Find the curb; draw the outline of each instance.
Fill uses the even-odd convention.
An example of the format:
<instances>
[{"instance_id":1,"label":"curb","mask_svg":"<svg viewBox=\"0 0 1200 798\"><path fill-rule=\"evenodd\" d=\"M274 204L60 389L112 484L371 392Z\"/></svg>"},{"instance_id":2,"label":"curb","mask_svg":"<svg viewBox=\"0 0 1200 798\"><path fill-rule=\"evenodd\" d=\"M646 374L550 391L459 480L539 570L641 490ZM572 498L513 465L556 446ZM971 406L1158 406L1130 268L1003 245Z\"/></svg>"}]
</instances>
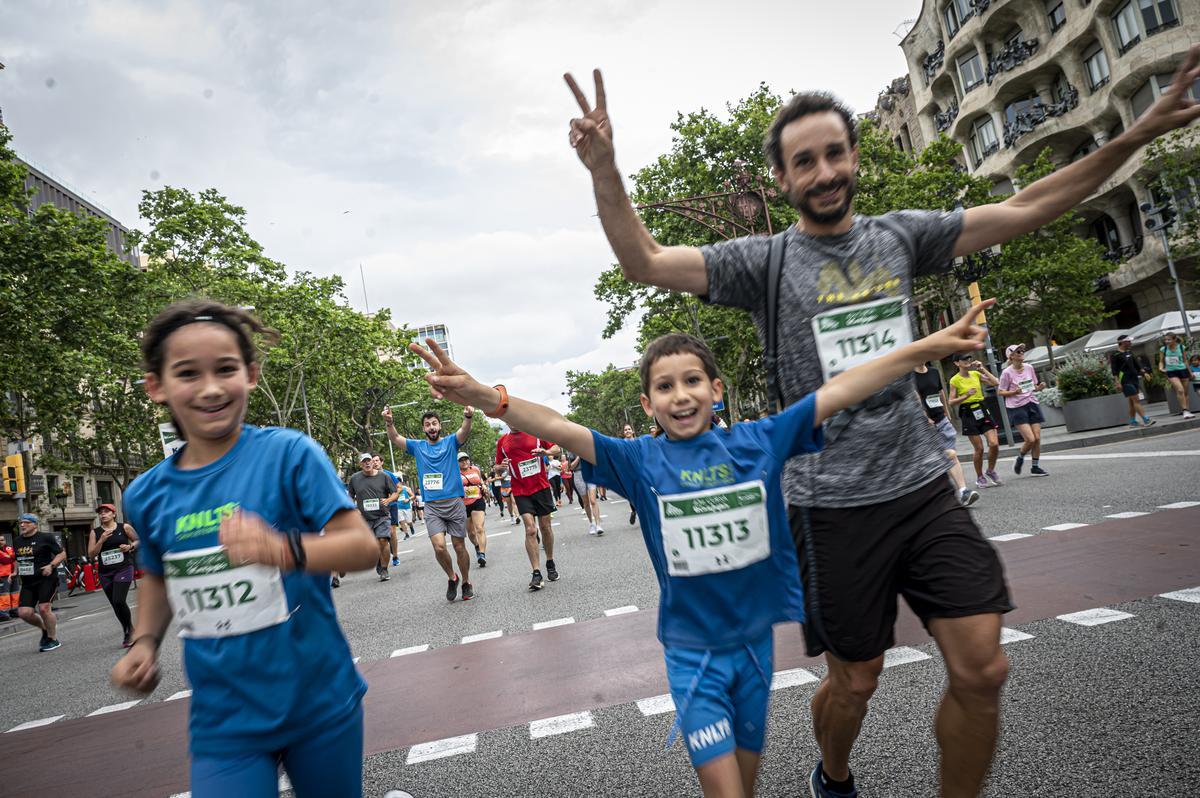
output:
<instances>
[{"instance_id":1,"label":"curb","mask_svg":"<svg viewBox=\"0 0 1200 798\"><path fill-rule=\"evenodd\" d=\"M1200 417L1193 419L1174 421L1167 423L1159 422L1151 427L1140 427L1136 429L1126 429L1114 428L1113 432L1072 440L1064 440L1047 443L1043 442L1041 449L1042 454L1053 452L1104 445L1120 442L1130 441L1190 430L1200 429ZM1000 447L999 457L1014 456L1021 450L1019 445L1008 444ZM967 453L958 455L961 463L972 463L972 453L968 447Z\"/></svg>"}]
</instances>

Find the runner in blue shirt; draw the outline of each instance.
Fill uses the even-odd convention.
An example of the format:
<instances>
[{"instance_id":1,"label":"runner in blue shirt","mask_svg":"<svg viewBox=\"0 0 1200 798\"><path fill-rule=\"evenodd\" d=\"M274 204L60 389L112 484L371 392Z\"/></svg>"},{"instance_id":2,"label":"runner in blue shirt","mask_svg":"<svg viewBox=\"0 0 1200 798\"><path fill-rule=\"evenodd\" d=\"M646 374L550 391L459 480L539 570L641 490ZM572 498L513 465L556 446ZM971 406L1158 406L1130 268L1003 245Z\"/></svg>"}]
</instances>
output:
<instances>
[{"instance_id":1,"label":"runner in blue shirt","mask_svg":"<svg viewBox=\"0 0 1200 798\"><path fill-rule=\"evenodd\" d=\"M665 433L657 438L614 439L569 421L552 409L510 396L504 386L485 387L454 363L432 339L425 339L430 349L410 345L433 369L427 376L434 397L494 409L487 414L579 454L587 480L608 485L628 499L639 512L644 540L660 586L658 637L664 646L668 679L677 713L668 746L680 732L706 795L752 795L764 739L773 655L773 624L804 619L803 594L780 482L784 462L790 457L822 448L822 421L889 385L919 364L964 349L981 349L984 331L973 322L990 301L978 305L951 327L835 376L810 395L774 416L724 429L711 425L711 408L724 394L712 353L699 339L685 334L669 334L650 343L640 362L643 408Z\"/></svg>"},{"instance_id":2,"label":"runner in blue shirt","mask_svg":"<svg viewBox=\"0 0 1200 798\"><path fill-rule=\"evenodd\" d=\"M366 689L337 621L330 592L329 572L364 570L376 561L379 549L320 446L298 431L244 425L247 400L259 377L253 334L270 332L245 311L206 300L191 300L167 306L152 322L142 338L146 389L152 400L167 407L185 446L131 483L124 500L125 517L141 534L140 561L145 572L131 647L112 669L113 684L140 694L151 693L159 681L158 650L173 617L183 642L184 666L193 691L190 704L191 795L195 798L275 797L280 764L299 795L362 796L363 716L361 702Z\"/></svg>"}]
</instances>

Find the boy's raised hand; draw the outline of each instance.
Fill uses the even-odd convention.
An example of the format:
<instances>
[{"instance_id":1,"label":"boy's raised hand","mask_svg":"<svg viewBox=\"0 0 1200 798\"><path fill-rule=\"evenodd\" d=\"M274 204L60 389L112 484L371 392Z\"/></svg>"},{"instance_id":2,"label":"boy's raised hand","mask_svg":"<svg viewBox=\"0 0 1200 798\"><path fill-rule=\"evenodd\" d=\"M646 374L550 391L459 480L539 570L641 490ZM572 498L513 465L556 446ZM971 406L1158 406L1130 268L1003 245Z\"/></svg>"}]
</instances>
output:
<instances>
[{"instance_id":1,"label":"boy's raised hand","mask_svg":"<svg viewBox=\"0 0 1200 798\"><path fill-rule=\"evenodd\" d=\"M976 323L983 311L995 304L996 299L987 299L973 306L960 318L949 326L926 337L922 342L927 350L926 355L929 360L940 359L955 353L984 349L987 330Z\"/></svg>"},{"instance_id":2,"label":"boy's raised hand","mask_svg":"<svg viewBox=\"0 0 1200 798\"><path fill-rule=\"evenodd\" d=\"M478 385L471 375L454 363L440 346L431 338L425 338L428 349L415 343L410 343L409 348L426 362L432 370L424 376L430 385L431 395L436 399L445 399L466 406L473 404L472 397L467 392Z\"/></svg>"}]
</instances>

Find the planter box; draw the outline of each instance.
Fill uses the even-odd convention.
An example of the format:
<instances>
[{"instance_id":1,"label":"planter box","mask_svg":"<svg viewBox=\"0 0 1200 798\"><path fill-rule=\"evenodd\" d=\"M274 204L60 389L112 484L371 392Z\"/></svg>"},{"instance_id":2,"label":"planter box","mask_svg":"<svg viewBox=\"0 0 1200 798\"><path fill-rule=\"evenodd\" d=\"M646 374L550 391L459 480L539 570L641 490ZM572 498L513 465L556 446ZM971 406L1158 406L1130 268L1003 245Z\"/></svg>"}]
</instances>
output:
<instances>
[{"instance_id":1,"label":"planter box","mask_svg":"<svg viewBox=\"0 0 1200 798\"><path fill-rule=\"evenodd\" d=\"M1119 393L1108 396L1068 401L1063 409L1067 430L1071 433L1103 428L1123 426L1128 423L1128 404L1125 397Z\"/></svg>"},{"instance_id":2,"label":"planter box","mask_svg":"<svg viewBox=\"0 0 1200 798\"><path fill-rule=\"evenodd\" d=\"M1051 407L1045 404L1041 404L1041 409L1046 421L1042 425L1043 428L1057 427L1066 425L1066 419L1062 408Z\"/></svg>"},{"instance_id":3,"label":"planter box","mask_svg":"<svg viewBox=\"0 0 1200 798\"><path fill-rule=\"evenodd\" d=\"M1200 397L1190 383L1187 386L1188 391L1189 407L1190 412L1200 412ZM1181 412L1173 386L1166 394L1166 399L1170 414L1176 414Z\"/></svg>"}]
</instances>

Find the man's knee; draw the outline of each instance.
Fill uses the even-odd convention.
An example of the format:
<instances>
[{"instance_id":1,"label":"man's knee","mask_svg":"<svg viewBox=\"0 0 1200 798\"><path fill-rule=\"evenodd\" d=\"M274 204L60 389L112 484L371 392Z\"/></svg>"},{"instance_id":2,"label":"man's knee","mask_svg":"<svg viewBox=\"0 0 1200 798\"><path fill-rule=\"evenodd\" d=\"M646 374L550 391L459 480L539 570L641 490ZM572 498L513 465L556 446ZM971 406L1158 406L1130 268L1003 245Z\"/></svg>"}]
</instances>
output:
<instances>
[{"instance_id":1,"label":"man's knee","mask_svg":"<svg viewBox=\"0 0 1200 798\"><path fill-rule=\"evenodd\" d=\"M947 662L950 690L956 694L991 699L998 696L1007 680L1009 669L1009 663L1003 651L998 646L990 656L982 659L973 657L967 662L959 663Z\"/></svg>"},{"instance_id":2,"label":"man's knee","mask_svg":"<svg viewBox=\"0 0 1200 798\"><path fill-rule=\"evenodd\" d=\"M840 662L835 666L829 667L828 674L829 685L832 692L843 699L858 703L865 704L877 689L879 677L882 670L882 657L864 662Z\"/></svg>"},{"instance_id":3,"label":"man's knee","mask_svg":"<svg viewBox=\"0 0 1200 798\"><path fill-rule=\"evenodd\" d=\"M33 607L22 606L18 610L18 614L21 619L27 621L31 620L35 614Z\"/></svg>"}]
</instances>

